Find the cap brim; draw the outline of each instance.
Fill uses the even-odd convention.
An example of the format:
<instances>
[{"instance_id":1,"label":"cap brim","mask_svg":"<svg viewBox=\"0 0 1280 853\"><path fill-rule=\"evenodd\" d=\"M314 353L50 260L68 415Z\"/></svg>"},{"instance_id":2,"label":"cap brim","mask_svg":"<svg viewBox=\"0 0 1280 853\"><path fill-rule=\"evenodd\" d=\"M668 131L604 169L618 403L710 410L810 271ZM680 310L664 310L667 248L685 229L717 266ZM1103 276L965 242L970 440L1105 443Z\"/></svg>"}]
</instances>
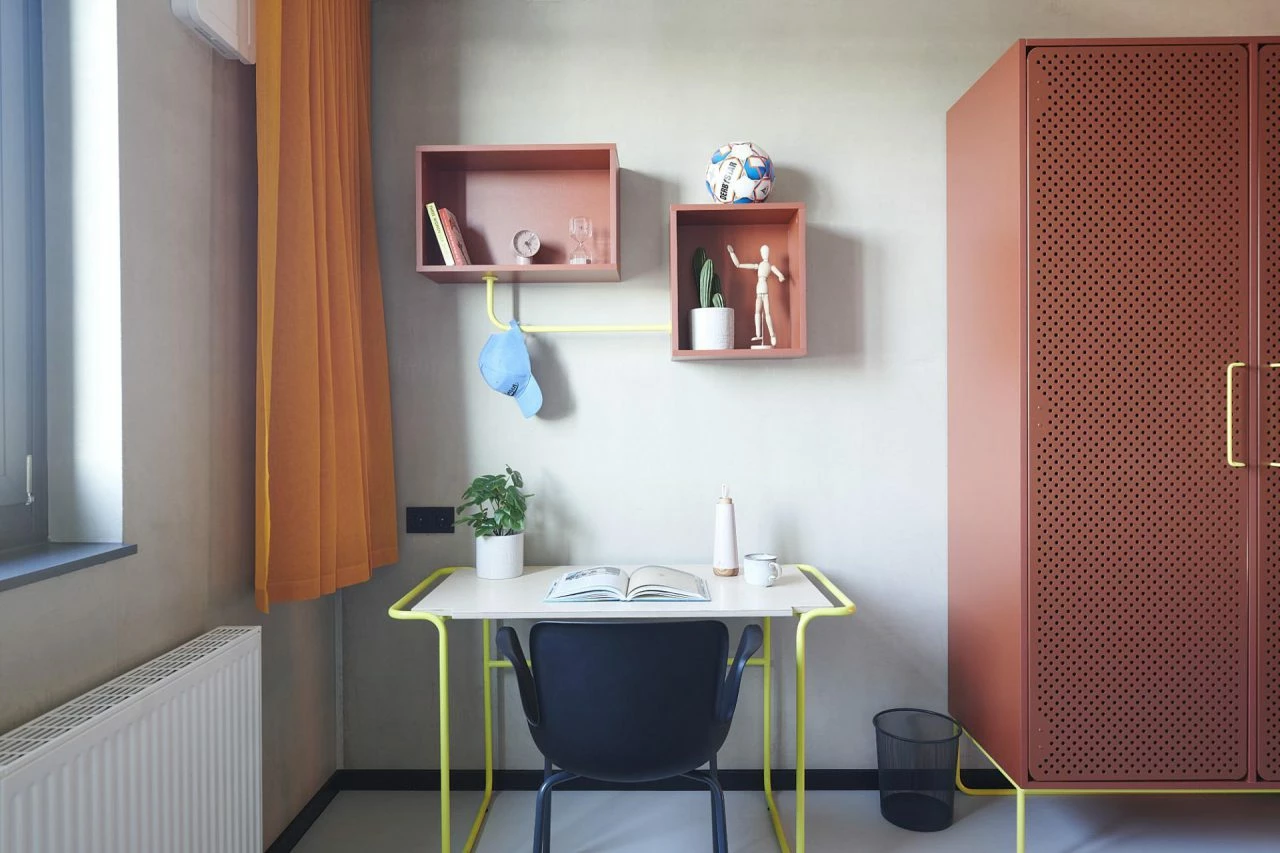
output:
<instances>
[{"instance_id":1,"label":"cap brim","mask_svg":"<svg viewBox=\"0 0 1280 853\"><path fill-rule=\"evenodd\" d=\"M535 378L531 374L529 380L524 388L516 394L515 398L524 417L529 418L536 414L540 409L543 403L543 395Z\"/></svg>"}]
</instances>

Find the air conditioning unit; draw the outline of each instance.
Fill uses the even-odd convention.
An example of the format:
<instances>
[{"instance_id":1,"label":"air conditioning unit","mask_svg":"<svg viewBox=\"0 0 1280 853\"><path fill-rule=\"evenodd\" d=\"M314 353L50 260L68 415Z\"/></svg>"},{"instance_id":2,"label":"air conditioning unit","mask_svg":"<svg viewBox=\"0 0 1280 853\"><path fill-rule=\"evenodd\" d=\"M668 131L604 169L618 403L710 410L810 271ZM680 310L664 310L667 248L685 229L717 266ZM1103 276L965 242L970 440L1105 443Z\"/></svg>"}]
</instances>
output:
<instances>
[{"instance_id":1,"label":"air conditioning unit","mask_svg":"<svg viewBox=\"0 0 1280 853\"><path fill-rule=\"evenodd\" d=\"M219 53L228 58L236 59L246 64L254 64L256 43L254 25L254 0L171 0L171 8L176 17L210 42Z\"/></svg>"}]
</instances>

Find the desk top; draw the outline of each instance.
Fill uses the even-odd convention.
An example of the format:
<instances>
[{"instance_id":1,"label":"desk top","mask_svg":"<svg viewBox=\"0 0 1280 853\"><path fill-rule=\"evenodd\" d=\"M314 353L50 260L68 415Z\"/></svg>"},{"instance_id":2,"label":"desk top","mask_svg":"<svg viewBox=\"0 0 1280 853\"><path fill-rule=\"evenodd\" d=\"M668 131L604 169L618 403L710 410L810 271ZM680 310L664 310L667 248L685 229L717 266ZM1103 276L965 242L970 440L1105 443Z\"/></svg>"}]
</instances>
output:
<instances>
[{"instance_id":1,"label":"desk top","mask_svg":"<svg viewBox=\"0 0 1280 853\"><path fill-rule=\"evenodd\" d=\"M774 586L766 588L748 584L741 576L725 578L715 576L709 565L674 565L673 567L704 577L712 600L704 602L610 602L548 603L543 600L552 582L565 572L585 566L558 566L526 567L522 576L508 580L479 580L472 571L462 570L449 575L412 606L411 611L431 613L459 620L494 619L718 618L778 616L785 617L832 605L827 597L794 565L781 565L781 574ZM624 570L630 571L639 565L621 565Z\"/></svg>"}]
</instances>

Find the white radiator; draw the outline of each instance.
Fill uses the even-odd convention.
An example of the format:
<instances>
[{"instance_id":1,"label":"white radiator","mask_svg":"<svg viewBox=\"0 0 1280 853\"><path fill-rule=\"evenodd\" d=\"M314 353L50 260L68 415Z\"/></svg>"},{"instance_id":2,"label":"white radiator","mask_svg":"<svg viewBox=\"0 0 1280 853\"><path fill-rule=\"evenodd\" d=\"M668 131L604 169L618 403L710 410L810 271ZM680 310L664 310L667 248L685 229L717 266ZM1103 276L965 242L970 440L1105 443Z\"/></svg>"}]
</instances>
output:
<instances>
[{"instance_id":1,"label":"white radiator","mask_svg":"<svg viewBox=\"0 0 1280 853\"><path fill-rule=\"evenodd\" d=\"M0 853L260 853L262 849L260 628L254 627L219 627L0 737Z\"/></svg>"}]
</instances>

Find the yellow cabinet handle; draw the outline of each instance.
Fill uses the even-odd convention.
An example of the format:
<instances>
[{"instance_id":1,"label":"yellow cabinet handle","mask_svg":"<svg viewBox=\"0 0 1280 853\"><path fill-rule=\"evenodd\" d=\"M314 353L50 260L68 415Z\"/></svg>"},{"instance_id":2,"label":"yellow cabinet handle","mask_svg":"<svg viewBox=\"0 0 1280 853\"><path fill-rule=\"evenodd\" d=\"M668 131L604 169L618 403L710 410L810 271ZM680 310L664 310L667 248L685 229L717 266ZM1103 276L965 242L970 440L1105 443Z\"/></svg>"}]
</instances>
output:
<instances>
[{"instance_id":1,"label":"yellow cabinet handle","mask_svg":"<svg viewBox=\"0 0 1280 853\"><path fill-rule=\"evenodd\" d=\"M1227 462L1230 467L1239 468L1246 467L1246 463L1235 460L1233 454L1233 373L1234 369L1247 366L1245 362L1232 362L1227 366L1226 373L1226 444Z\"/></svg>"},{"instance_id":2,"label":"yellow cabinet handle","mask_svg":"<svg viewBox=\"0 0 1280 853\"><path fill-rule=\"evenodd\" d=\"M1280 462L1272 461L1268 463L1270 467L1276 468L1280 468ZM1271 363L1267 366L1272 369L1280 368L1280 363Z\"/></svg>"}]
</instances>

